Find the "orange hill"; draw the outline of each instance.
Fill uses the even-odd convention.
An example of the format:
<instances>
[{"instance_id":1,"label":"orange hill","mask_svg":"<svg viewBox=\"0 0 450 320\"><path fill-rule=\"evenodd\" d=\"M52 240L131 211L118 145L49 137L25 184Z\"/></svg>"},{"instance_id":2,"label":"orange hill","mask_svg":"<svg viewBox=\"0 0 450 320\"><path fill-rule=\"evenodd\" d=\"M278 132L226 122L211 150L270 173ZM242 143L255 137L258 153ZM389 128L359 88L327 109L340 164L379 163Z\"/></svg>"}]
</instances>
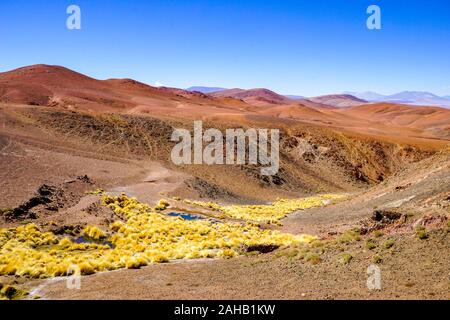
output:
<instances>
[{"instance_id":1,"label":"orange hill","mask_svg":"<svg viewBox=\"0 0 450 320\"><path fill-rule=\"evenodd\" d=\"M450 110L436 107L420 107L386 103L368 104L361 100L348 95L332 95L294 101L267 89L254 89L250 90L232 89L206 94L174 88L155 87L130 79L120 79L98 80L60 66L34 65L0 73L0 102L6 103L48 106L95 112L114 112L140 114L147 114L158 117L167 117L183 119L200 119L220 121L240 121L246 117L264 117L265 121L272 124L289 119L289 121L302 122L360 133L381 136L433 139L448 141L450 137Z\"/></svg>"}]
</instances>

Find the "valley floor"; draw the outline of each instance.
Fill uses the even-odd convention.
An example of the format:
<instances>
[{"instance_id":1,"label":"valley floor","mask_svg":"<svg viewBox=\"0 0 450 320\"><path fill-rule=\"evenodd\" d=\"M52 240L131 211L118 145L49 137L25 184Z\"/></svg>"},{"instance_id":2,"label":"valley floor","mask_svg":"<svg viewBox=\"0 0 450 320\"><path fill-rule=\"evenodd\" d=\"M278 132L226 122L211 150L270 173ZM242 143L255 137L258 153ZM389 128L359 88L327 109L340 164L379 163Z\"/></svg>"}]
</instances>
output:
<instances>
[{"instance_id":1,"label":"valley floor","mask_svg":"<svg viewBox=\"0 0 450 320\"><path fill-rule=\"evenodd\" d=\"M365 249L365 241L358 241L342 246L330 246L320 256L320 261L307 261L299 254L289 251L253 256L246 256L228 259L182 261L145 267L139 270L119 270L82 277L80 290L67 288L67 279L36 281L24 285L34 293L43 299L245 299L450 299L449 268L450 264L449 251L450 232L448 228L431 232L428 240L420 240L409 234L394 237L396 243L389 250L384 247L387 240L393 237L382 236L376 240L377 248L372 250ZM379 255L383 261L378 263L381 273L381 290L369 290L366 285L368 276L367 268L374 263L374 257ZM343 259L344 253L349 253L354 257L347 264Z\"/></svg>"}]
</instances>

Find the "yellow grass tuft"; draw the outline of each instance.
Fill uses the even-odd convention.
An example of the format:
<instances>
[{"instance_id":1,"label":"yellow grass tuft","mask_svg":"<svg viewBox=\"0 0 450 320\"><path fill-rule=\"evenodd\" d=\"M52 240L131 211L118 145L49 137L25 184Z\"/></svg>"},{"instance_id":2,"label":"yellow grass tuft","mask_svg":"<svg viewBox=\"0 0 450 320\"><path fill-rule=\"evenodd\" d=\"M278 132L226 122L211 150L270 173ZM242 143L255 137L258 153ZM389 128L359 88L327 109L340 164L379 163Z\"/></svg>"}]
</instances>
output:
<instances>
[{"instance_id":1,"label":"yellow grass tuft","mask_svg":"<svg viewBox=\"0 0 450 320\"><path fill-rule=\"evenodd\" d=\"M154 209L157 210L165 210L168 206L169 208L169 204L167 200L163 199L161 199L158 203Z\"/></svg>"},{"instance_id":2,"label":"yellow grass tuft","mask_svg":"<svg viewBox=\"0 0 450 320\"><path fill-rule=\"evenodd\" d=\"M83 230L83 234L88 237L92 239L99 240L105 238L106 236L104 232L102 230L95 226L88 226Z\"/></svg>"},{"instance_id":3,"label":"yellow grass tuft","mask_svg":"<svg viewBox=\"0 0 450 320\"><path fill-rule=\"evenodd\" d=\"M95 226L88 226L83 233L93 239L103 239L111 243L112 247L94 243L84 243L78 244L67 238L58 239L54 234L41 232L37 226L32 224L11 229L0 229L0 275L14 275L35 278L42 278L66 275L73 265L77 265L84 276L95 272L127 268L132 269L155 263L161 263L176 259L212 258L217 257L230 258L244 253L242 248L254 245L269 244L285 246L311 242L317 238L311 236L286 234L275 230L261 229L254 223L214 223L206 219L189 221L161 214L158 209L169 204L161 202L154 208L122 194L116 198L106 195L102 196L102 204L109 207L125 221L115 221L109 226L113 235L105 239L105 232Z\"/></svg>"},{"instance_id":4,"label":"yellow grass tuft","mask_svg":"<svg viewBox=\"0 0 450 320\"><path fill-rule=\"evenodd\" d=\"M327 194L318 196L300 199L280 199L269 205L240 205L222 206L213 202L206 202L185 200L186 203L196 205L205 208L215 210L221 212L226 216L233 218L251 221L278 224L280 220L284 218L289 214L296 211L325 205L329 200L339 200L346 197L343 195Z\"/></svg>"}]
</instances>

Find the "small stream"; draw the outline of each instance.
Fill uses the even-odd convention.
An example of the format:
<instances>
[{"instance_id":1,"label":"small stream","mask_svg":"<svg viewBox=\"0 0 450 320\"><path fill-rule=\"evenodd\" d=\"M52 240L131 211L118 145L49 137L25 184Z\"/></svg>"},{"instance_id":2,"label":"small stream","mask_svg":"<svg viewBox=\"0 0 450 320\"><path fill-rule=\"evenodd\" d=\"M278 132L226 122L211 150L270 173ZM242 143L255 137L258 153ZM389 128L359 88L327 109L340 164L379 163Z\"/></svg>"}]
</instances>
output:
<instances>
[{"instance_id":1,"label":"small stream","mask_svg":"<svg viewBox=\"0 0 450 320\"><path fill-rule=\"evenodd\" d=\"M205 218L198 216L187 213L171 212L167 214L167 215L171 217L179 217L185 220L190 221L200 220L204 220Z\"/></svg>"},{"instance_id":2,"label":"small stream","mask_svg":"<svg viewBox=\"0 0 450 320\"><path fill-rule=\"evenodd\" d=\"M114 247L114 245L110 242L106 240L98 240L83 236L77 237L79 238L74 239L74 242L78 244L84 243L89 244L93 244L106 245L110 247L112 250Z\"/></svg>"}]
</instances>

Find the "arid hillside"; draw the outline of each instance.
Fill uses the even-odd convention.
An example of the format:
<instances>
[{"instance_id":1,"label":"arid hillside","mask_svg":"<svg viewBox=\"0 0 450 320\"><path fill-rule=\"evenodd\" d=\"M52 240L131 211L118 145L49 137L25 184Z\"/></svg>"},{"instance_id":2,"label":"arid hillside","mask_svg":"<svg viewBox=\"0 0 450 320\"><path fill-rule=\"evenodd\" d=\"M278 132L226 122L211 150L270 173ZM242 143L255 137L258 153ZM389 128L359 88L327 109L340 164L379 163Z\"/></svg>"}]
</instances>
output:
<instances>
[{"instance_id":1,"label":"arid hillside","mask_svg":"<svg viewBox=\"0 0 450 320\"><path fill-rule=\"evenodd\" d=\"M262 105L281 104L288 104L293 102L292 100L284 96L278 94L270 90L262 88L255 89L246 90L240 89L233 89L223 90L216 92L209 93L212 97L230 97L242 100L250 104Z\"/></svg>"},{"instance_id":2,"label":"arid hillside","mask_svg":"<svg viewBox=\"0 0 450 320\"><path fill-rule=\"evenodd\" d=\"M208 298L332 299L337 298L448 298L448 260L449 180L450 109L355 101L351 96L328 96L321 99L294 101L266 89L221 91L210 95L173 88L154 87L129 79L97 80L59 66L35 65L0 74L0 225L1 231L0 286L14 284L28 292L14 291L16 297L60 299L115 298L123 299ZM264 176L257 165L174 165L169 157L176 142L171 141L172 132L178 128L193 130L193 120L203 120L203 129L264 128L280 130L280 170L273 176ZM58 276L66 274L65 263L75 257L83 260L83 291L68 291ZM369 292L365 286L366 269L369 264L381 265L387 290Z\"/></svg>"},{"instance_id":3,"label":"arid hillside","mask_svg":"<svg viewBox=\"0 0 450 320\"><path fill-rule=\"evenodd\" d=\"M124 113L108 113L70 111L57 107L35 107L2 105L0 109L3 124L0 128L2 147L2 182L7 204L14 204L14 198L19 199L27 195L45 181L64 176L70 180L72 170L67 169L42 171L42 166L57 168L60 154L63 167L69 166L68 155L96 159L119 159L116 161L159 161L168 167L188 174L205 182L201 188L197 183L190 186L208 194L209 189L217 190L217 194L229 194L238 199L258 201L266 201L284 195L314 194L320 192L351 192L377 183L411 163L422 159L434 153L439 144L425 146L421 142L413 143L394 142L302 123L278 123L275 127L281 129L280 152L280 171L273 177L262 176L258 167L247 165L221 166L195 165L178 167L171 164L170 153L175 143L170 140L174 128L193 129L190 121ZM241 123L234 119L227 121L205 121L204 128L213 127L221 129L232 128L269 127L274 125L265 121L244 119ZM23 177L32 188L28 189L17 183ZM79 171L79 175L87 174Z\"/></svg>"},{"instance_id":4,"label":"arid hillside","mask_svg":"<svg viewBox=\"0 0 450 320\"><path fill-rule=\"evenodd\" d=\"M378 183L413 162L426 158L449 143L450 110L445 109L384 104L372 104L346 108L323 105L327 100L321 100L321 104L294 102L269 90L226 90L210 95L171 88L157 88L129 79L97 80L59 66L35 65L0 74L1 127L0 132L4 146L2 156L29 164L30 153L24 152L31 144L39 154L44 148L53 153L60 148L62 153L87 154L91 157L113 157L135 161L159 161L171 168L170 151L175 143L169 141L174 128L192 129L192 120L204 120L204 128L213 127L223 131L227 128L277 128L281 130L281 161L279 174L269 178L261 175L258 168L250 166L188 166L172 168L186 173L197 179L197 183L188 183L190 187L200 189L200 193L210 194L209 188L220 194L228 194L243 200L270 200L278 196L340 191L351 192ZM20 177L13 176L3 178L4 190L12 189L8 202L30 191L16 186L12 179ZM31 189L36 188L45 178L38 168L35 173L37 178ZM13 172L10 161L2 161L3 172ZM333 96L342 100L349 97ZM33 166L24 166L33 171ZM29 184L34 180L28 177ZM238 182L247 181L245 185Z\"/></svg>"},{"instance_id":5,"label":"arid hillside","mask_svg":"<svg viewBox=\"0 0 450 320\"><path fill-rule=\"evenodd\" d=\"M364 100L351 95L345 94L337 94L335 95L327 95L309 98L308 100L312 101L313 102L328 105L339 108L346 107L356 106L360 105L365 104L368 102Z\"/></svg>"},{"instance_id":6,"label":"arid hillside","mask_svg":"<svg viewBox=\"0 0 450 320\"><path fill-rule=\"evenodd\" d=\"M220 91L209 95L174 88L154 87L129 79L97 80L59 66L37 65L0 73L0 101L7 104L35 105L40 106L57 107L61 109L94 112L106 112L150 115L158 118L208 120L224 122L229 121L242 122L243 118L266 117L265 121L269 123L284 123L286 118L297 123L309 123L319 127L337 128L364 134L409 139L419 138L448 141L450 110L434 107L423 107L389 104L368 104L364 101L348 95L332 95L294 101L267 89L254 89L250 90L234 89Z\"/></svg>"}]
</instances>

